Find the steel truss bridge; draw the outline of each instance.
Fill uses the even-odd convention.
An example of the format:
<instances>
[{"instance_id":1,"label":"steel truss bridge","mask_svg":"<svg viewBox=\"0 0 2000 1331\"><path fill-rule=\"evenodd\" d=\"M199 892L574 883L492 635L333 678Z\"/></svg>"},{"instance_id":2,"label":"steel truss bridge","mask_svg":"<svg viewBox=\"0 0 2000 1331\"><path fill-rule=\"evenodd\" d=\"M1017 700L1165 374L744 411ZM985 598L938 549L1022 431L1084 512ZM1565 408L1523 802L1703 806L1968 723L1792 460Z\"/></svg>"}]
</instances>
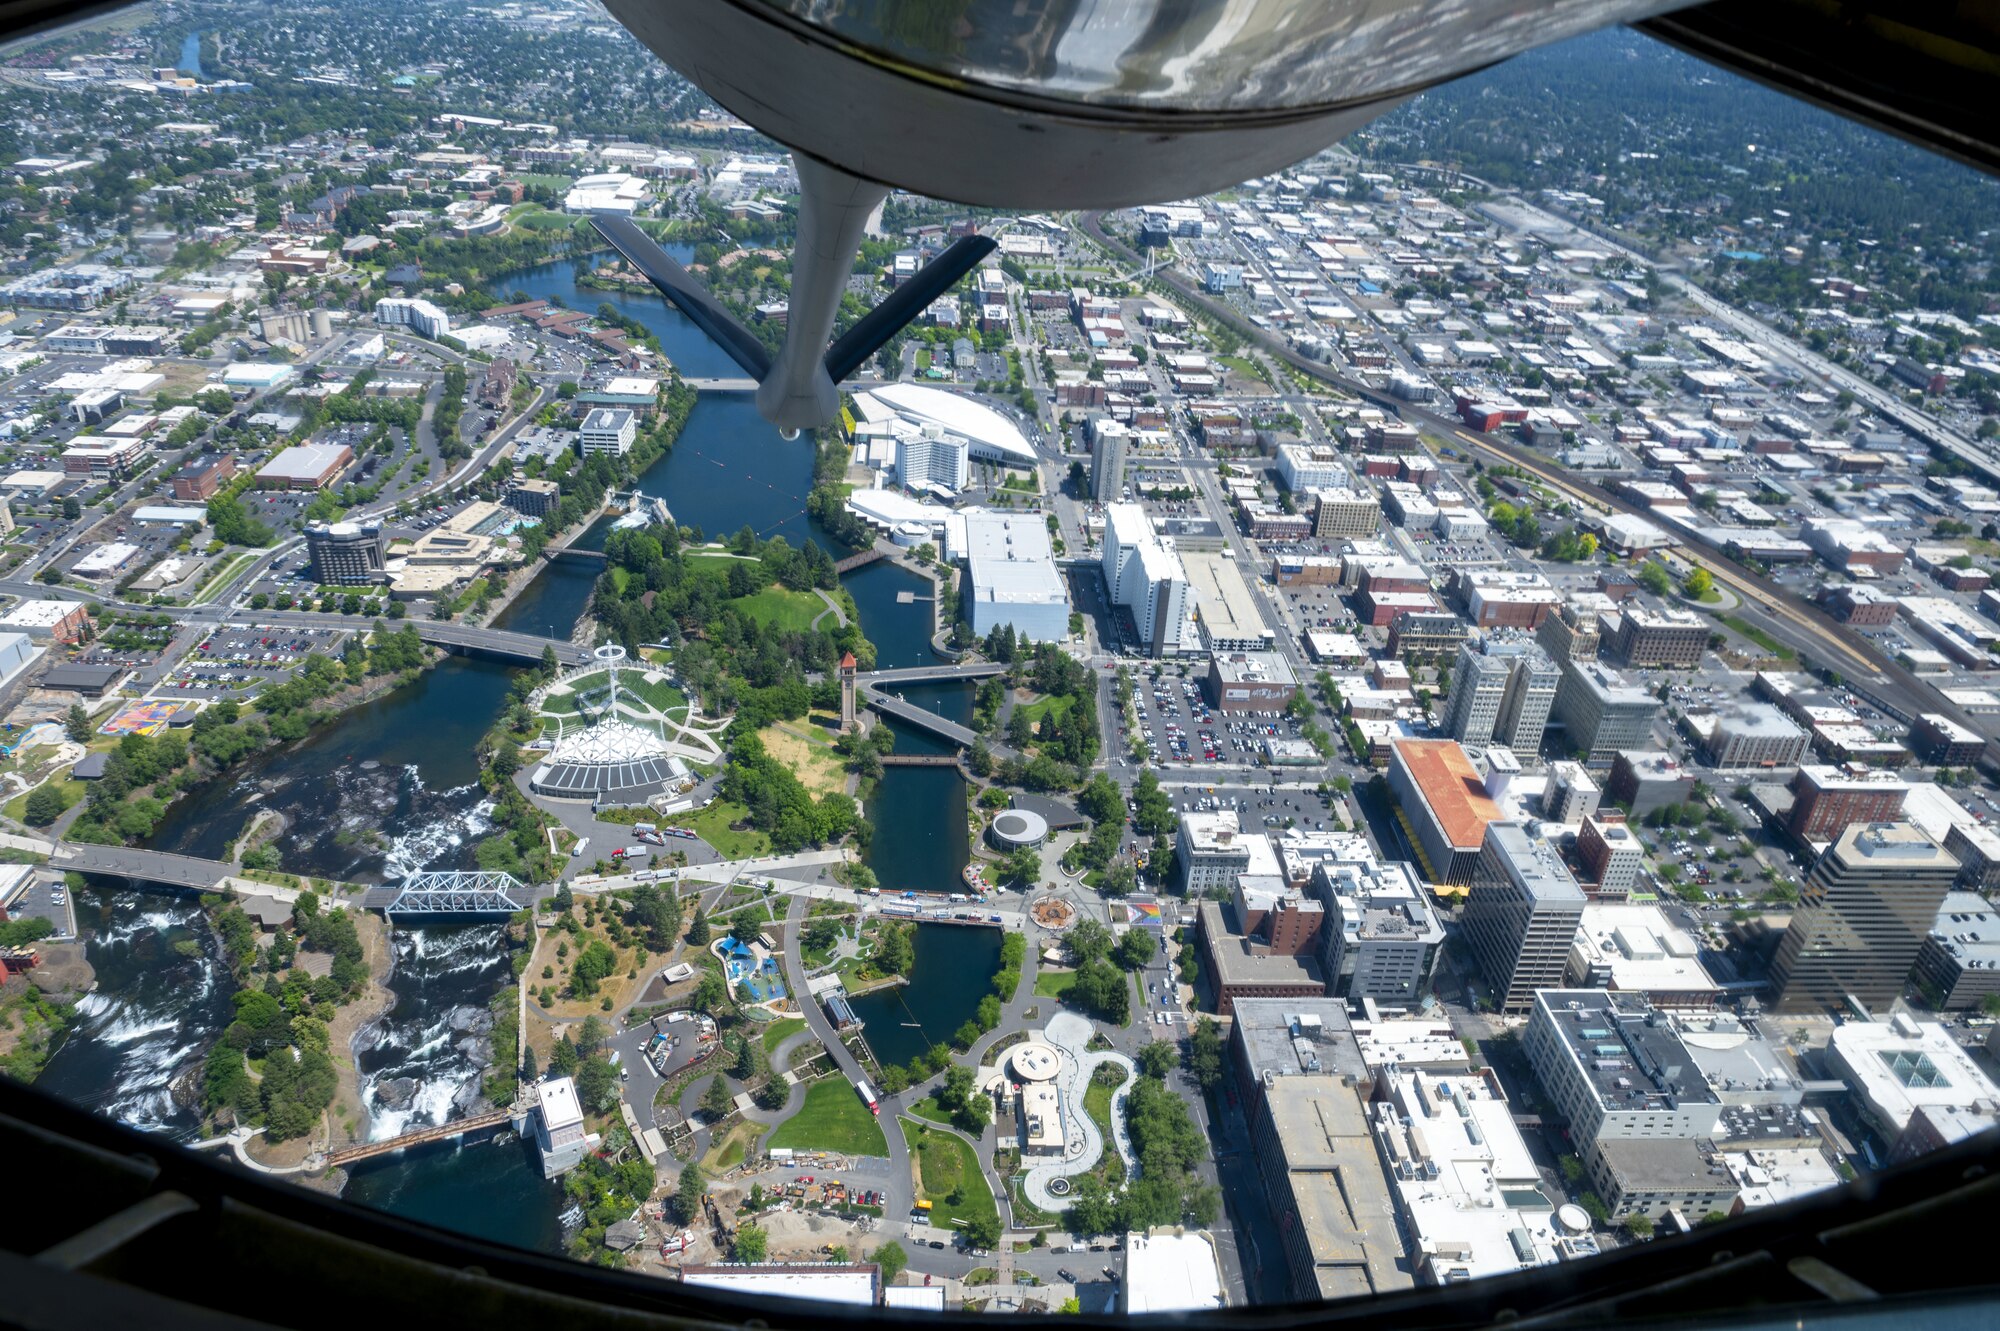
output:
<instances>
[{"instance_id":1,"label":"steel truss bridge","mask_svg":"<svg viewBox=\"0 0 2000 1331\"><path fill-rule=\"evenodd\" d=\"M511 915L534 904L534 889L504 872L472 871L425 871L413 875L394 885L369 889L361 899L363 908L382 911L386 916L459 915Z\"/></svg>"}]
</instances>

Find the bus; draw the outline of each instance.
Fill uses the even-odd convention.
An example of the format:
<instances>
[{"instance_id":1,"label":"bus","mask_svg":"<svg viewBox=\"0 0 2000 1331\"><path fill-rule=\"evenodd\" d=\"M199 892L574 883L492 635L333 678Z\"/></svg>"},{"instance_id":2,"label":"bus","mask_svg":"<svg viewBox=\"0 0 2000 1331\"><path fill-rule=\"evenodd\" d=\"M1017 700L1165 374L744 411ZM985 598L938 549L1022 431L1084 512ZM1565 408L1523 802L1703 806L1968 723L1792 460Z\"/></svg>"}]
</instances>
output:
<instances>
[{"instance_id":1,"label":"bus","mask_svg":"<svg viewBox=\"0 0 2000 1331\"><path fill-rule=\"evenodd\" d=\"M879 1104L874 1092L865 1080L858 1078L853 1083L861 1100L867 1105L873 1115L879 1116L880 1109Z\"/></svg>"}]
</instances>

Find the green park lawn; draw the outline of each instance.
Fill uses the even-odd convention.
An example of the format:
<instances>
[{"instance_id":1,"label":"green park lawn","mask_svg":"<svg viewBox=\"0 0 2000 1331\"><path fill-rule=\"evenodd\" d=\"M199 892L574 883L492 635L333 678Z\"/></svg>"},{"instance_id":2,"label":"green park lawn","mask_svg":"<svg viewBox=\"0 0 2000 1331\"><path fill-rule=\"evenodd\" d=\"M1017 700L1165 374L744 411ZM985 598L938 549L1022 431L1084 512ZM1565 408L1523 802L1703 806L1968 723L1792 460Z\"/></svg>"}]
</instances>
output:
<instances>
[{"instance_id":1,"label":"green park lawn","mask_svg":"<svg viewBox=\"0 0 2000 1331\"><path fill-rule=\"evenodd\" d=\"M829 1151L855 1156L887 1156L887 1142L880 1124L861 1101L852 1085L845 1078L834 1076L815 1081L808 1089L800 1110L776 1128L769 1141L769 1147Z\"/></svg>"},{"instance_id":2,"label":"green park lawn","mask_svg":"<svg viewBox=\"0 0 2000 1331\"><path fill-rule=\"evenodd\" d=\"M667 680L648 681L638 672L621 672L620 680L621 688L627 689L664 714L686 711L687 699L683 691Z\"/></svg>"},{"instance_id":3,"label":"green park lawn","mask_svg":"<svg viewBox=\"0 0 2000 1331\"><path fill-rule=\"evenodd\" d=\"M908 1112L933 1123L948 1124L951 1120L951 1114L938 1101L935 1093L908 1107Z\"/></svg>"},{"instance_id":4,"label":"green park lawn","mask_svg":"<svg viewBox=\"0 0 2000 1331\"><path fill-rule=\"evenodd\" d=\"M732 599L727 604L761 624L772 624L783 630L803 632L826 607L822 600L809 592L792 591L774 584L751 596Z\"/></svg>"},{"instance_id":5,"label":"green park lawn","mask_svg":"<svg viewBox=\"0 0 2000 1331\"><path fill-rule=\"evenodd\" d=\"M940 1228L953 1228L961 1221L983 1215L998 1216L989 1185L979 1167L975 1147L951 1133L926 1130L922 1124L906 1119L899 1121L909 1148L919 1161L919 1199L929 1199L933 1204L929 1223Z\"/></svg>"},{"instance_id":6,"label":"green park lawn","mask_svg":"<svg viewBox=\"0 0 2000 1331\"><path fill-rule=\"evenodd\" d=\"M1075 984L1076 972L1050 969L1042 969L1037 972L1034 992L1037 996L1059 999Z\"/></svg>"},{"instance_id":7,"label":"green park lawn","mask_svg":"<svg viewBox=\"0 0 2000 1331\"><path fill-rule=\"evenodd\" d=\"M790 1017L780 1019L767 1025L762 1035L763 1047L767 1055L774 1053L778 1046L795 1033L805 1029L807 1024L803 1017Z\"/></svg>"},{"instance_id":8,"label":"green park lawn","mask_svg":"<svg viewBox=\"0 0 2000 1331\"><path fill-rule=\"evenodd\" d=\"M75 806L86 795L86 783L79 780L64 778L49 782L62 794L64 811ZM4 809L6 816L18 822L25 822L27 800L32 792L27 792L8 802Z\"/></svg>"},{"instance_id":9,"label":"green park lawn","mask_svg":"<svg viewBox=\"0 0 2000 1331\"><path fill-rule=\"evenodd\" d=\"M771 848L767 834L752 828L737 830L731 825L746 818L749 812L747 806L718 798L706 808L690 814L679 815L670 820L673 825L690 828L727 860L748 858L767 854Z\"/></svg>"},{"instance_id":10,"label":"green park lawn","mask_svg":"<svg viewBox=\"0 0 2000 1331\"><path fill-rule=\"evenodd\" d=\"M1051 715L1059 726L1065 719L1073 701L1070 696L1060 695L1041 698L1031 703L1019 705L1016 710L1025 715L1031 724L1038 725Z\"/></svg>"},{"instance_id":11,"label":"green park lawn","mask_svg":"<svg viewBox=\"0 0 2000 1331\"><path fill-rule=\"evenodd\" d=\"M1087 1088L1084 1103L1086 1111L1098 1127L1105 1144L1103 1154L1095 1170L1111 1187L1121 1185L1124 1180L1124 1165L1113 1144L1115 1140L1112 1121L1112 1089L1093 1080Z\"/></svg>"}]
</instances>

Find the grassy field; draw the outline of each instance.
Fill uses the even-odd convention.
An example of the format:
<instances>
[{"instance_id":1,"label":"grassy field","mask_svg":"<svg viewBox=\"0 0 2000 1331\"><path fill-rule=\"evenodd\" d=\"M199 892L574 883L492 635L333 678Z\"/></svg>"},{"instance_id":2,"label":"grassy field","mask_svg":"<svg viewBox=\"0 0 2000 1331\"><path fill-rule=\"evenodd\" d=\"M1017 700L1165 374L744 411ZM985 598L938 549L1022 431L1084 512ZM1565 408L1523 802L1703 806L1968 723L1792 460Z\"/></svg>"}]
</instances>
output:
<instances>
[{"instance_id":1,"label":"grassy field","mask_svg":"<svg viewBox=\"0 0 2000 1331\"><path fill-rule=\"evenodd\" d=\"M1039 726L1044 719L1052 716L1059 726L1063 722L1072 706L1072 699L1066 695L1041 698L1032 703L1018 705L1016 710L1026 715L1031 724Z\"/></svg>"},{"instance_id":2,"label":"grassy field","mask_svg":"<svg viewBox=\"0 0 2000 1331\"><path fill-rule=\"evenodd\" d=\"M621 688L627 689L663 713L684 712L687 706L687 698L683 691L667 680L649 681L636 672L621 672Z\"/></svg>"},{"instance_id":3,"label":"grassy field","mask_svg":"<svg viewBox=\"0 0 2000 1331\"><path fill-rule=\"evenodd\" d=\"M714 1144L702 1161L703 1169L713 1175L743 1162L750 1148L763 1132L762 1126L742 1120L731 1128L724 1138Z\"/></svg>"},{"instance_id":4,"label":"grassy field","mask_svg":"<svg viewBox=\"0 0 2000 1331\"><path fill-rule=\"evenodd\" d=\"M86 794L86 783L80 780L63 779L50 782L62 796L64 810L74 807ZM6 816L18 822L25 821L26 804L31 792L27 792L6 803L4 810Z\"/></svg>"},{"instance_id":5,"label":"grassy field","mask_svg":"<svg viewBox=\"0 0 2000 1331\"><path fill-rule=\"evenodd\" d=\"M940 1228L952 1228L961 1220L983 1215L997 1215L997 1208L983 1172L979 1168L976 1150L967 1142L949 1133L927 1130L919 1123L907 1119L899 1121L909 1148L919 1161L919 1199L929 1199L933 1204L929 1223Z\"/></svg>"},{"instance_id":6,"label":"grassy field","mask_svg":"<svg viewBox=\"0 0 2000 1331\"><path fill-rule=\"evenodd\" d=\"M546 211L537 208L526 212L513 219L513 225L535 232L574 230L583 219L568 215Z\"/></svg>"},{"instance_id":7,"label":"grassy field","mask_svg":"<svg viewBox=\"0 0 2000 1331\"><path fill-rule=\"evenodd\" d=\"M825 793L845 791L847 776L843 763L824 734L808 722L778 722L757 732L769 754L793 772L815 798Z\"/></svg>"},{"instance_id":8,"label":"grassy field","mask_svg":"<svg viewBox=\"0 0 2000 1331\"><path fill-rule=\"evenodd\" d=\"M1796 660L1796 653L1765 631L1736 616L1724 615L1718 617L1719 622L1769 652L1785 660Z\"/></svg>"},{"instance_id":9,"label":"grassy field","mask_svg":"<svg viewBox=\"0 0 2000 1331\"><path fill-rule=\"evenodd\" d=\"M790 1017L780 1019L769 1024L762 1033L762 1044L767 1055L773 1053L779 1045L794 1034L806 1028L808 1022L802 1017Z\"/></svg>"},{"instance_id":10,"label":"grassy field","mask_svg":"<svg viewBox=\"0 0 2000 1331\"><path fill-rule=\"evenodd\" d=\"M935 1123L948 1124L951 1120L951 1114L938 1102L935 1093L910 1106L907 1112Z\"/></svg>"},{"instance_id":11,"label":"grassy field","mask_svg":"<svg viewBox=\"0 0 2000 1331\"><path fill-rule=\"evenodd\" d=\"M774 584L751 596L732 599L727 604L760 623L773 624L783 630L802 631L825 609L825 603L809 592L795 592Z\"/></svg>"},{"instance_id":12,"label":"grassy field","mask_svg":"<svg viewBox=\"0 0 2000 1331\"><path fill-rule=\"evenodd\" d=\"M772 1147L831 1151L856 1156L887 1156L887 1143L881 1125L860 1100L853 1086L841 1077L828 1077L811 1084L799 1112L778 1126L769 1140Z\"/></svg>"},{"instance_id":13,"label":"grassy field","mask_svg":"<svg viewBox=\"0 0 2000 1331\"><path fill-rule=\"evenodd\" d=\"M745 818L749 811L746 806L720 799L706 807L691 814L678 815L669 821L674 825L692 829L726 859L734 860L767 854L771 848L768 835L754 829L737 830L731 825Z\"/></svg>"},{"instance_id":14,"label":"grassy field","mask_svg":"<svg viewBox=\"0 0 2000 1331\"><path fill-rule=\"evenodd\" d=\"M1044 968L1038 970L1034 990L1035 996L1059 999L1073 986L1076 976L1075 972Z\"/></svg>"},{"instance_id":15,"label":"grassy field","mask_svg":"<svg viewBox=\"0 0 2000 1331\"><path fill-rule=\"evenodd\" d=\"M1114 1138L1112 1119L1112 1089L1093 1080L1087 1088L1084 1102L1086 1111L1099 1128L1105 1145L1103 1155L1094 1171L1102 1176L1113 1187L1124 1182L1124 1165L1113 1144Z\"/></svg>"}]
</instances>

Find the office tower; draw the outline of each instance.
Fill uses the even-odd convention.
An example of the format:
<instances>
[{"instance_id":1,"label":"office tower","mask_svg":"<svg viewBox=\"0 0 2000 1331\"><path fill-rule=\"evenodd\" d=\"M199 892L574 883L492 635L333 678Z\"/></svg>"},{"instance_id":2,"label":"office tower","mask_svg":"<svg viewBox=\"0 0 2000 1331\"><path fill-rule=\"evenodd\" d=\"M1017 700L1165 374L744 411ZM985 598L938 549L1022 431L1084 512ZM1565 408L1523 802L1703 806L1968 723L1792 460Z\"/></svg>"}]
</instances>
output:
<instances>
[{"instance_id":1,"label":"office tower","mask_svg":"<svg viewBox=\"0 0 2000 1331\"><path fill-rule=\"evenodd\" d=\"M1107 418L1095 420L1091 427L1091 497L1100 502L1109 502L1119 498L1124 485L1126 453L1130 432L1122 423Z\"/></svg>"},{"instance_id":2,"label":"office tower","mask_svg":"<svg viewBox=\"0 0 2000 1331\"><path fill-rule=\"evenodd\" d=\"M321 586L356 586L385 581L386 536L380 523L343 521L329 524L310 523L306 529L310 577Z\"/></svg>"},{"instance_id":3,"label":"office tower","mask_svg":"<svg viewBox=\"0 0 2000 1331\"><path fill-rule=\"evenodd\" d=\"M1528 1010L1535 990L1560 986L1583 911L1586 897L1551 845L1530 837L1519 823L1496 823L1488 826L1464 910L1464 928L1480 967L1502 1011L1516 1014Z\"/></svg>"},{"instance_id":4,"label":"office tower","mask_svg":"<svg viewBox=\"0 0 2000 1331\"><path fill-rule=\"evenodd\" d=\"M1922 946L1959 871L1958 860L1910 823L1867 823L1848 826L1814 864L1770 970L1778 1009L1790 1013L1844 1008L1852 1000L1872 1011L1884 1010L1900 998Z\"/></svg>"}]
</instances>

